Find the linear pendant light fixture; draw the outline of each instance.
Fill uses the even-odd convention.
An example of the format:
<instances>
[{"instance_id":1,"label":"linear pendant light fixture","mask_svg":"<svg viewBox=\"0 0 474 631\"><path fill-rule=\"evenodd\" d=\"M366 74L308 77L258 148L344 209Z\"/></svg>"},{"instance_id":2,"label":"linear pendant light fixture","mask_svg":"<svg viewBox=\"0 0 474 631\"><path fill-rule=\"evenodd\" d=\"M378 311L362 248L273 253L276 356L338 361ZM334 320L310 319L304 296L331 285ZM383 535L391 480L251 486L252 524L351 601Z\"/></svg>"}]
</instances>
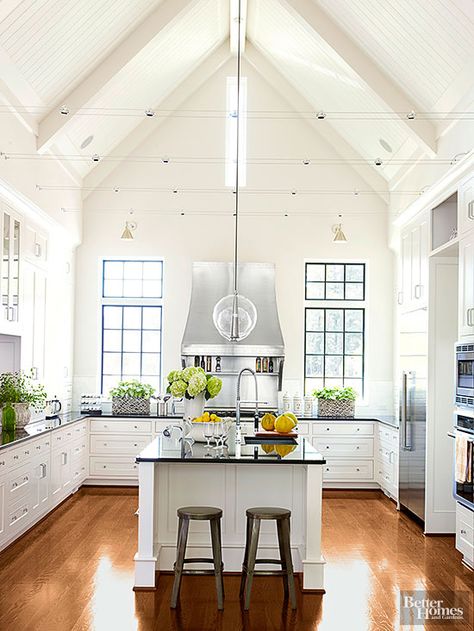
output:
<instances>
[{"instance_id":1,"label":"linear pendant light fixture","mask_svg":"<svg viewBox=\"0 0 474 631\"><path fill-rule=\"evenodd\" d=\"M240 192L239 187L240 139L240 124L241 106L240 99L241 77L241 25L242 21L241 8L241 0L239 0L238 7L237 68L237 95L236 118L236 162L235 185L235 207L233 281L233 293L225 296L216 303L213 312L213 321L220 335L231 342L238 342L246 338L255 327L257 320L257 310L252 301L239 293L238 282L238 240Z\"/></svg>"}]
</instances>

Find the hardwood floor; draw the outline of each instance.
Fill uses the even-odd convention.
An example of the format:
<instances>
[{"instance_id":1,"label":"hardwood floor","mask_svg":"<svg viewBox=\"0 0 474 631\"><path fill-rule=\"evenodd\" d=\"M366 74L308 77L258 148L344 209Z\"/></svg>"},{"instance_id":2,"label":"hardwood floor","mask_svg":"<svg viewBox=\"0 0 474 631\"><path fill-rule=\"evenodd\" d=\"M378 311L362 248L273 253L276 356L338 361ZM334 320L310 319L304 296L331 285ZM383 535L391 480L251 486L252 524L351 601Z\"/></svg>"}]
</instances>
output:
<instances>
[{"instance_id":1,"label":"hardwood floor","mask_svg":"<svg viewBox=\"0 0 474 631\"><path fill-rule=\"evenodd\" d=\"M285 631L387 631L400 628L398 620L398 590L405 589L461 590L474 593L474 574L462 565L452 537L423 537L420 528L403 514L397 513L393 504L378 491L327 491L323 504L323 545L326 561L326 595L298 594L298 611L292 612L283 602L281 579L255 578L250 613L242 614L238 599L239 576L225 577L226 599L224 612L219 613L216 608L213 577L184 577L180 609L171 612L169 605L172 577L161 575L157 592L133 592L133 557L136 547L136 490L84 488L24 537L0 555L0 631L209 631ZM463 626L445 624L425 628L467 629Z\"/></svg>"}]
</instances>

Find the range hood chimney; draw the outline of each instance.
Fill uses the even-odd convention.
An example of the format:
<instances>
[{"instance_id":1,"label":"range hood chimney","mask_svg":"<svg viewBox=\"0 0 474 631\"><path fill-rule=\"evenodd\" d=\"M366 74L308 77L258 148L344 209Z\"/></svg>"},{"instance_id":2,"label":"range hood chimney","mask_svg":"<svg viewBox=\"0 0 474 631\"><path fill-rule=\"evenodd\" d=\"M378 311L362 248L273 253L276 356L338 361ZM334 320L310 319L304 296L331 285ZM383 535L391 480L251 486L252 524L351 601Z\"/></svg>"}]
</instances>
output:
<instances>
[{"instance_id":1,"label":"range hood chimney","mask_svg":"<svg viewBox=\"0 0 474 631\"><path fill-rule=\"evenodd\" d=\"M210 355L246 357L263 356L284 357L284 344L277 309L275 289L275 265L270 263L241 263L238 267L240 291L253 302L257 310L257 322L254 329L245 340L237 342L226 341L218 332L213 322L213 311L216 304L222 297L233 292L233 263L211 262L194 262L193 266L191 299L187 321L182 343L182 356L195 356Z\"/></svg>"}]
</instances>

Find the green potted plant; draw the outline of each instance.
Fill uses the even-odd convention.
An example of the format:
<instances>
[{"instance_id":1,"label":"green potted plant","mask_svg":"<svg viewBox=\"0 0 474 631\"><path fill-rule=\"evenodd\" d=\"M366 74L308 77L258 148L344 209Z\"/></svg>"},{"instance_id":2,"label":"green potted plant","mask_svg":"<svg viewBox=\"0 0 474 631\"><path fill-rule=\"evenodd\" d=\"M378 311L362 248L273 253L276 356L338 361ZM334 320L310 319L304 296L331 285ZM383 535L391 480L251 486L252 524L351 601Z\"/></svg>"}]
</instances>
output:
<instances>
[{"instance_id":1,"label":"green potted plant","mask_svg":"<svg viewBox=\"0 0 474 631\"><path fill-rule=\"evenodd\" d=\"M13 431L15 427L20 428L24 427L31 419L31 410L40 411L45 408L46 397L46 393L42 384L35 383L31 375L19 370L18 372L5 372L0 375L0 407L2 411L2 429L5 431Z\"/></svg>"},{"instance_id":2,"label":"green potted plant","mask_svg":"<svg viewBox=\"0 0 474 631\"><path fill-rule=\"evenodd\" d=\"M343 418L353 418L355 413L355 402L357 395L353 388L349 387L342 387L327 387L313 392L313 396L318 399L318 416L322 417Z\"/></svg>"},{"instance_id":3,"label":"green potted plant","mask_svg":"<svg viewBox=\"0 0 474 631\"><path fill-rule=\"evenodd\" d=\"M142 383L137 380L131 380L129 381L122 381L114 388L109 392L112 399L112 415L126 415L130 414L139 415L150 415L150 399L156 390L151 385Z\"/></svg>"},{"instance_id":4,"label":"green potted plant","mask_svg":"<svg viewBox=\"0 0 474 631\"><path fill-rule=\"evenodd\" d=\"M170 372L167 377L168 381L167 392L171 394L174 398L184 398L184 420L190 421L202 415L206 401L217 396L222 388L222 379L205 373L203 369L199 367L188 367L182 370L175 370Z\"/></svg>"}]
</instances>

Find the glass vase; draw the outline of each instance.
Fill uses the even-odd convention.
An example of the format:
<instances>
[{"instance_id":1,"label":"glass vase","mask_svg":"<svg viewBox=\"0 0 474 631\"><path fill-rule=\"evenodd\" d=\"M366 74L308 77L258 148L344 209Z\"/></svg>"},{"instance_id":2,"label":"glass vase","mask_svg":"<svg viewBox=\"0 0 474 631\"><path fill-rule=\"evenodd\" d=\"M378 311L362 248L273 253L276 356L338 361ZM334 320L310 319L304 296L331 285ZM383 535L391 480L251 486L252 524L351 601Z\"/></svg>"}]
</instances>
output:
<instances>
[{"instance_id":1,"label":"glass vase","mask_svg":"<svg viewBox=\"0 0 474 631\"><path fill-rule=\"evenodd\" d=\"M16 412L14 408L11 404L6 404L2 410L2 431L7 433L15 431L16 423Z\"/></svg>"}]
</instances>

